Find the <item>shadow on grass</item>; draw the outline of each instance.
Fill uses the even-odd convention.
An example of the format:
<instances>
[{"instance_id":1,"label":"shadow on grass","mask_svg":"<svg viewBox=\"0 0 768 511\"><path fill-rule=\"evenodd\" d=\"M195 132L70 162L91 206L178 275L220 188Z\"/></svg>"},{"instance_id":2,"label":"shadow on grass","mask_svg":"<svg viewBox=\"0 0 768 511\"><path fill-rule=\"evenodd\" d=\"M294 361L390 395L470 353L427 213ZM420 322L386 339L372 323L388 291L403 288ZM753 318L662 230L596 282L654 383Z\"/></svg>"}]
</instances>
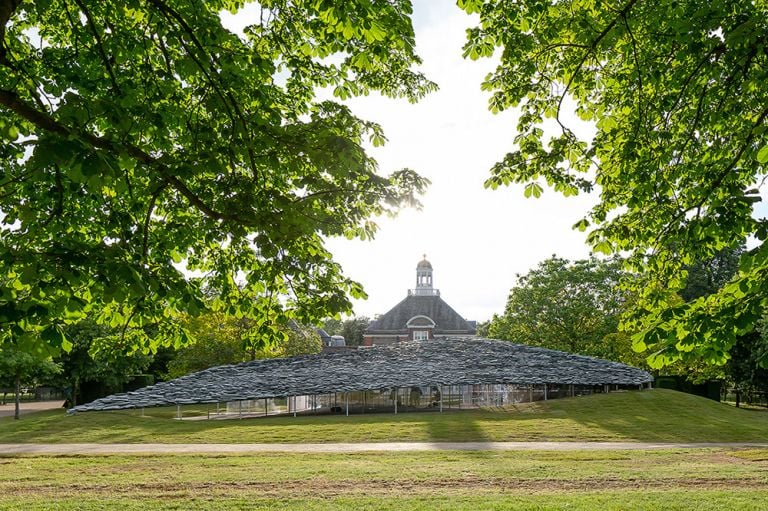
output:
<instances>
[{"instance_id":1,"label":"shadow on grass","mask_svg":"<svg viewBox=\"0 0 768 511\"><path fill-rule=\"evenodd\" d=\"M143 418L140 410L116 412L90 412L67 416L62 409L30 414L15 422L12 418L0 418L0 443L74 443L87 442L110 443L210 443L376 442L409 441L434 442L525 441L614 441L677 442L768 442L768 415L738 409L698 397L667 390L655 390L587 396L539 402L501 409L467 410L462 411L390 413L343 416L270 417L236 420L173 420L176 408L148 410Z\"/></svg>"}]
</instances>

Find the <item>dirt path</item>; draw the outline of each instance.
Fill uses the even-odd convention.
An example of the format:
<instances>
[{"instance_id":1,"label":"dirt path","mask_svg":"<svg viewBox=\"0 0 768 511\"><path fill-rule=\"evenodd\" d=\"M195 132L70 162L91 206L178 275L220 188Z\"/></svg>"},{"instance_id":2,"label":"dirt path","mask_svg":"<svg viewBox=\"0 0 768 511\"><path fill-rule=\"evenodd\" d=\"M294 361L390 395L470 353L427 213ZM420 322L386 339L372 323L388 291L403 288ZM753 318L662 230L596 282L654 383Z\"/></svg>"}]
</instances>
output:
<instances>
[{"instance_id":1,"label":"dirt path","mask_svg":"<svg viewBox=\"0 0 768 511\"><path fill-rule=\"evenodd\" d=\"M241 454L271 452L302 453L404 452L429 451L446 451L543 450L566 451L589 450L653 450L676 449L739 448L761 448L768 449L768 443L651 443L629 442L443 442L436 443L422 442L388 442L383 443L267 444L97 444L93 443L81 444L0 444L0 455L99 455L122 454Z\"/></svg>"},{"instance_id":2,"label":"dirt path","mask_svg":"<svg viewBox=\"0 0 768 511\"><path fill-rule=\"evenodd\" d=\"M608 477L597 477L570 480L464 476L446 478L411 480L350 479L335 480L321 477L296 481L264 482L186 481L182 484L175 482L137 483L126 485L76 483L59 485L42 484L36 485L23 484L5 486L4 490L15 496L47 496L55 498L83 496L131 497L138 494L145 498L180 498L204 495L218 495L255 493L261 498L309 497L318 498L361 495L381 497L391 497L395 495L446 496L485 493L508 493L523 492L528 493L574 491L617 491L651 489L655 491L671 489L704 490L728 489L757 490L766 488L763 481L720 478L642 478L619 479Z\"/></svg>"},{"instance_id":3,"label":"dirt path","mask_svg":"<svg viewBox=\"0 0 768 511\"><path fill-rule=\"evenodd\" d=\"M20 405L20 414L24 414L53 409L60 409L63 405L63 400L59 400L55 401L22 402ZM0 405L0 417L8 417L14 415L15 407L15 403L11 402L4 405Z\"/></svg>"}]
</instances>

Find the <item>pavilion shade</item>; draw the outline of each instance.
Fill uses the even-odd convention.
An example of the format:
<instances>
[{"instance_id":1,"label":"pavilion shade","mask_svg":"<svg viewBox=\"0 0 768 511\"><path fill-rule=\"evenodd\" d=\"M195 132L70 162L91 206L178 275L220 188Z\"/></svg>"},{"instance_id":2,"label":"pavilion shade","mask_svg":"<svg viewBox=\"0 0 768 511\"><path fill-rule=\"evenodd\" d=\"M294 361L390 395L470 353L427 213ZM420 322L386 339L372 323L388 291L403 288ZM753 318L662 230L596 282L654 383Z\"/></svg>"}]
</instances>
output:
<instances>
[{"instance_id":1,"label":"pavilion shade","mask_svg":"<svg viewBox=\"0 0 768 511\"><path fill-rule=\"evenodd\" d=\"M546 384L569 385L642 385L652 381L652 376L645 371L616 362L497 340L457 338L424 342L405 342L394 345L286 358L261 360L211 368L131 392L113 395L73 408L69 412L111 410L202 403L208 403L421 386L483 384L506 384L527 385Z\"/></svg>"}]
</instances>

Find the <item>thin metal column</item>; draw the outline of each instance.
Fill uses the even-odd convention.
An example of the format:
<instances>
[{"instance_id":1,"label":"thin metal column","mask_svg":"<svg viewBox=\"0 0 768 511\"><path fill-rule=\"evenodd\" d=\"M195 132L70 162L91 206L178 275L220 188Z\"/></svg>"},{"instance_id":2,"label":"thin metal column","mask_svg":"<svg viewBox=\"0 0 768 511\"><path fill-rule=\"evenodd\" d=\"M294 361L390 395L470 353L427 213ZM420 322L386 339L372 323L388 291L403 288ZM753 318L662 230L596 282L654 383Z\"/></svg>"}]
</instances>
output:
<instances>
[{"instance_id":1,"label":"thin metal column","mask_svg":"<svg viewBox=\"0 0 768 511\"><path fill-rule=\"evenodd\" d=\"M443 411L443 386L441 385L439 386L440 392L440 402L439 400L440 413L444 412Z\"/></svg>"},{"instance_id":2,"label":"thin metal column","mask_svg":"<svg viewBox=\"0 0 768 511\"><path fill-rule=\"evenodd\" d=\"M345 392L345 400L346 412L346 416L349 416L349 397L348 392Z\"/></svg>"},{"instance_id":3,"label":"thin metal column","mask_svg":"<svg viewBox=\"0 0 768 511\"><path fill-rule=\"evenodd\" d=\"M399 389L396 388L395 390L394 409L394 413L397 414L398 412L398 406L397 408Z\"/></svg>"},{"instance_id":4,"label":"thin metal column","mask_svg":"<svg viewBox=\"0 0 768 511\"><path fill-rule=\"evenodd\" d=\"M182 420L182 416L181 409L180 405L177 405L177 419Z\"/></svg>"},{"instance_id":5,"label":"thin metal column","mask_svg":"<svg viewBox=\"0 0 768 511\"><path fill-rule=\"evenodd\" d=\"M548 396L547 391L548 391L547 386L547 384L544 384L544 399L545 401L548 400Z\"/></svg>"}]
</instances>

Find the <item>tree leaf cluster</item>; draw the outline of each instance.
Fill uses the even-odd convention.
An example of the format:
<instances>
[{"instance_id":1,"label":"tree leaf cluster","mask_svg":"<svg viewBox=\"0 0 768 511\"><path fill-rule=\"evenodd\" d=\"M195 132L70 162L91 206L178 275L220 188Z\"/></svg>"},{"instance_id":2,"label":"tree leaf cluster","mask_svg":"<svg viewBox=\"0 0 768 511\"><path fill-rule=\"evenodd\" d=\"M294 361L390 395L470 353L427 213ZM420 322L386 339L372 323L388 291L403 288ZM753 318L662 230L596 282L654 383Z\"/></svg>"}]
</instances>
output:
<instances>
[{"instance_id":1,"label":"tree leaf cluster","mask_svg":"<svg viewBox=\"0 0 768 511\"><path fill-rule=\"evenodd\" d=\"M217 289L218 297L211 307L228 315L253 318L258 336L273 334L272 326L293 317L304 323L351 309L349 297L365 296L361 286L345 277L324 246L324 236L371 237L377 229L372 217L394 213L403 205L416 206L428 182L408 168L383 176L363 145L386 141L379 125L355 117L344 104L316 99L316 90L331 87L339 98L378 92L415 101L436 86L418 72L410 2L355 0L343 4L314 0L269 0L259 3L255 22L238 35L222 25L221 11L238 12L243 2L174 0L125 1L59 0L4 0L0 4L0 324L30 351L53 353L70 348L62 326L89 316L120 331L123 342L149 353L160 344L186 343L190 333L173 322L179 312L193 316L209 308L203 288Z\"/></svg>"},{"instance_id":2,"label":"tree leaf cluster","mask_svg":"<svg viewBox=\"0 0 768 511\"><path fill-rule=\"evenodd\" d=\"M364 339L364 333L372 320L366 316L356 316L344 320L328 319L323 323L323 328L329 335L340 335L344 337L346 346L362 346Z\"/></svg>"},{"instance_id":3,"label":"tree leaf cluster","mask_svg":"<svg viewBox=\"0 0 768 511\"><path fill-rule=\"evenodd\" d=\"M768 230L764 215L755 212L768 161L768 40L768 5L748 0L713 2L706 0L623 0L618 3L589 0L568 1L538 0L515 2L485 0L459 3L466 11L479 13L479 25L469 30L464 53L471 58L500 54L500 63L482 85L491 94L490 109L494 112L516 107L520 110L514 149L492 168L486 186L492 188L517 182L524 185L525 196L536 196L543 182L565 195L593 191L599 194L599 203L574 227L589 231L587 239L595 252L628 254L628 268L639 275L634 288L637 299L625 328L636 332L636 347L658 352L660 363L667 364L687 355L712 363L723 363L739 335L755 327L768 303ZM755 247L741 255L738 274L715 294L682 303L676 302L677 293L685 286L687 267L697 260L707 260L724 249L742 246L750 238ZM591 139L566 114L565 104L574 104L578 118L593 125L597 132Z\"/></svg>"},{"instance_id":4,"label":"tree leaf cluster","mask_svg":"<svg viewBox=\"0 0 768 511\"><path fill-rule=\"evenodd\" d=\"M620 287L620 282L625 276L621 261L615 259L604 261L593 258L586 260L571 261L554 256L541 262L537 267L518 278L516 285L511 289L503 315L495 315L488 326L488 336L520 343L636 364L643 365L643 356L633 352L629 335L618 332L619 319L628 301L626 292Z\"/></svg>"},{"instance_id":5,"label":"tree leaf cluster","mask_svg":"<svg viewBox=\"0 0 768 511\"><path fill-rule=\"evenodd\" d=\"M167 365L168 370L164 377L174 378L215 366L240 363L251 360L319 353L323 347L320 338L313 328L302 326L295 322L275 327L277 332L271 338L262 338L260 342L254 342L253 333L253 320L246 318L236 318L216 312L210 312L197 317L188 317L184 319L185 325L195 339L194 343L181 347L175 351ZM278 340L270 342L276 336Z\"/></svg>"}]
</instances>

